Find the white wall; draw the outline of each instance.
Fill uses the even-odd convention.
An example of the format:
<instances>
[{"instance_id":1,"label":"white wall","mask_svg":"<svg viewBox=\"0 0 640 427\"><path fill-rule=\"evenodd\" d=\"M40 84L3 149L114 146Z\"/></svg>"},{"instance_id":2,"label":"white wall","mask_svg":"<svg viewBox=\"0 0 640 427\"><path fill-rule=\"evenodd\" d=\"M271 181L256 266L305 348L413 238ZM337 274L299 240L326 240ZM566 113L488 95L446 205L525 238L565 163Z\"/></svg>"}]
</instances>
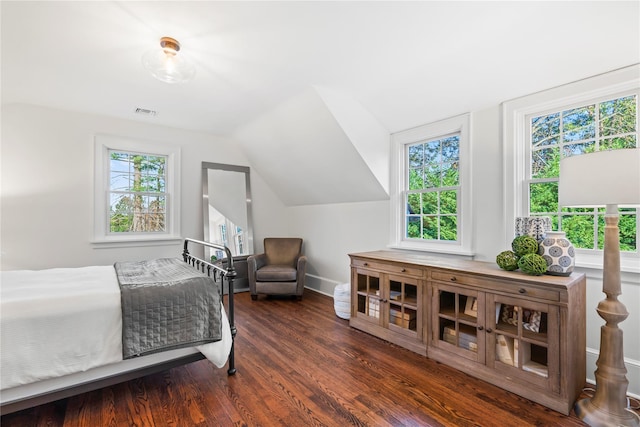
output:
<instances>
[{"instance_id":1,"label":"white wall","mask_svg":"<svg viewBox=\"0 0 640 427\"><path fill-rule=\"evenodd\" d=\"M15 269L107 265L119 260L136 260L167 256L179 256L181 249L180 244L145 247L97 249L91 244L93 228L93 167L94 134L103 133L148 141L166 142L181 145L181 233L183 237L203 239L201 169L201 161L247 166L248 161L232 140L201 133L160 126L161 119L151 119L149 124L25 105L4 106L2 113L1 190L2 215L0 232L1 264L3 270ZM254 199L254 215L258 224L277 229L283 217L277 209L281 204L263 183L259 175L252 171L251 176Z\"/></svg>"},{"instance_id":2,"label":"white wall","mask_svg":"<svg viewBox=\"0 0 640 427\"><path fill-rule=\"evenodd\" d=\"M349 253L381 249L389 243L389 202L375 202L366 202L292 207L288 209L289 234L304 238L304 251L308 259L306 286L315 289L332 296L335 285L350 281Z\"/></svg>"}]
</instances>

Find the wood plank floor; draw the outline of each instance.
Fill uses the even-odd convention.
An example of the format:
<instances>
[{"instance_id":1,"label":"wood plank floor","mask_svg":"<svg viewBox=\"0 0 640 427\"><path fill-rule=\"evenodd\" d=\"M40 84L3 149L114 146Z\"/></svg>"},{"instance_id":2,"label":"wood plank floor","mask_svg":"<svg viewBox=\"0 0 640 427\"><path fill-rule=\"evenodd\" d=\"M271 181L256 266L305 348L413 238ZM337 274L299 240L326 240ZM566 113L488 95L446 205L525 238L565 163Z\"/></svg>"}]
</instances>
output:
<instances>
[{"instance_id":1,"label":"wood plank floor","mask_svg":"<svg viewBox=\"0 0 640 427\"><path fill-rule=\"evenodd\" d=\"M584 426L574 415L565 416L455 370L351 328L334 314L332 298L307 290L303 300L262 298L252 302L248 293L236 294L236 312L238 333L236 341L237 375L228 378L225 369L217 369L205 360L168 371L4 416L0 419L2 427L26 426L392 426Z\"/></svg>"}]
</instances>

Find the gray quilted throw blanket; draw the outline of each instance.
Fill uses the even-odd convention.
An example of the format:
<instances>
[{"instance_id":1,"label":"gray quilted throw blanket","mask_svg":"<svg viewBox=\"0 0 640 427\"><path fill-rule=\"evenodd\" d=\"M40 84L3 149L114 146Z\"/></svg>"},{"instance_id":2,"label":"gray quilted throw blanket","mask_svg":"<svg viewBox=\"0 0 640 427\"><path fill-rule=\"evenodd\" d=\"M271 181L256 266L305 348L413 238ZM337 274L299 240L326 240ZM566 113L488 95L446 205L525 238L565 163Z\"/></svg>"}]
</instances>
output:
<instances>
[{"instance_id":1,"label":"gray quilted throw blanket","mask_svg":"<svg viewBox=\"0 0 640 427\"><path fill-rule=\"evenodd\" d=\"M178 259L164 258L139 262L118 262L114 265L117 275L121 292L123 330L123 359L183 347L194 346L221 340L221 313L219 285L210 278Z\"/></svg>"}]
</instances>

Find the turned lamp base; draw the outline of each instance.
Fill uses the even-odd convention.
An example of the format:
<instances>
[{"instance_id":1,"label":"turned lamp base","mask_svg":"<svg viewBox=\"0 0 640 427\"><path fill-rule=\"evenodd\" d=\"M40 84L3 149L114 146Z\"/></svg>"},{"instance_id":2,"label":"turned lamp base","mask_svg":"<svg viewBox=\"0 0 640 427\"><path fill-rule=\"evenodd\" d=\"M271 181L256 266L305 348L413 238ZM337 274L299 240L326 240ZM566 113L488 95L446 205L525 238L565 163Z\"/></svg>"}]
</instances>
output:
<instances>
[{"instance_id":1,"label":"turned lamp base","mask_svg":"<svg viewBox=\"0 0 640 427\"><path fill-rule=\"evenodd\" d=\"M576 415L590 426L606 427L611 426L640 427L640 417L627 408L627 399L626 394L628 387L627 372L624 361L623 342L623 331L617 326L628 317L628 313L623 303L617 300L621 292L619 238L617 206L607 205L607 212L605 216L605 231L603 274L603 291L606 295L605 299L598 304L597 311L599 315L605 322L601 329L600 353L596 363L597 367L595 372L596 390L592 398L584 399L577 402L574 407Z\"/></svg>"},{"instance_id":2,"label":"turned lamp base","mask_svg":"<svg viewBox=\"0 0 640 427\"><path fill-rule=\"evenodd\" d=\"M640 426L640 417L629 409L625 409L616 414L611 413L604 409L600 408L593 403L591 398L588 398L577 401L574 407L575 412L577 416L590 426L609 426L616 427L620 426L631 427L636 427Z\"/></svg>"}]
</instances>

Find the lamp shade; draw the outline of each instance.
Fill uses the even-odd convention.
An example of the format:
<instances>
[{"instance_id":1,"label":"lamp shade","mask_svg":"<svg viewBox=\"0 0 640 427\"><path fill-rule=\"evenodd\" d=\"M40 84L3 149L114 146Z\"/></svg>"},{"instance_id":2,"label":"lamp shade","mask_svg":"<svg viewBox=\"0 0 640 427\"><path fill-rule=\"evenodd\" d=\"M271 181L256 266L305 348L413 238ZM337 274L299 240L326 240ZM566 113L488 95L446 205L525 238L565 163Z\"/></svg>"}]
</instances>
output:
<instances>
[{"instance_id":1,"label":"lamp shade","mask_svg":"<svg viewBox=\"0 0 640 427\"><path fill-rule=\"evenodd\" d=\"M559 205L576 207L583 206L626 205L640 205L640 148L594 152L565 158L560 161L559 196Z\"/></svg>"}]
</instances>

